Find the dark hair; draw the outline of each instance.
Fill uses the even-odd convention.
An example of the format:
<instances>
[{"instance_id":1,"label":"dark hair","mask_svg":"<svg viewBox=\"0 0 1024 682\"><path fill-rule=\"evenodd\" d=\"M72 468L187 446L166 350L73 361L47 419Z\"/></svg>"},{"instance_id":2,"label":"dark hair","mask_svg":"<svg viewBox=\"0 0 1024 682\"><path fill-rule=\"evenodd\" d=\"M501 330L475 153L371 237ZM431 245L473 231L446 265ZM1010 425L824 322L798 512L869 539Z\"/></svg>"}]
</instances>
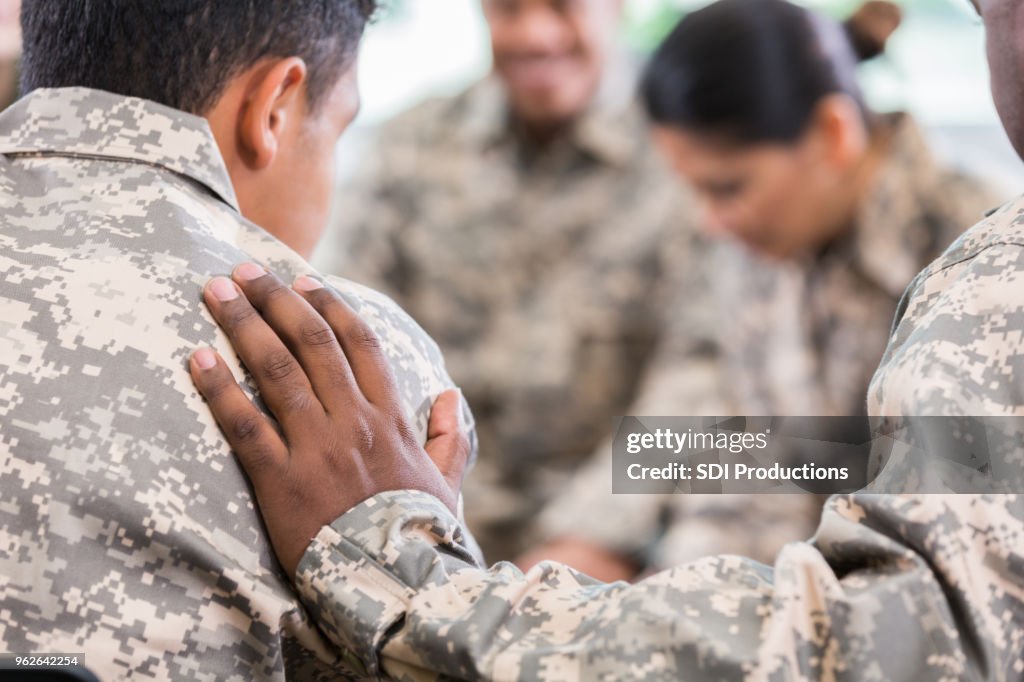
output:
<instances>
[{"instance_id":1,"label":"dark hair","mask_svg":"<svg viewBox=\"0 0 1024 682\"><path fill-rule=\"evenodd\" d=\"M865 103L856 79L857 58L847 33L832 20L784 0L720 0L683 18L653 55L642 80L641 93L653 122L719 136L733 143L792 142L806 129L818 102L827 95L842 93L848 95L860 108L869 126L874 118Z\"/></svg>"},{"instance_id":2,"label":"dark hair","mask_svg":"<svg viewBox=\"0 0 1024 682\"><path fill-rule=\"evenodd\" d=\"M24 0L21 12L24 46L22 66L22 92L38 88L80 86L148 99L195 114L203 114L216 103L230 79L267 57L299 56L308 64L308 96L314 108L352 60L365 26L376 9L377 0Z\"/></svg>"}]
</instances>

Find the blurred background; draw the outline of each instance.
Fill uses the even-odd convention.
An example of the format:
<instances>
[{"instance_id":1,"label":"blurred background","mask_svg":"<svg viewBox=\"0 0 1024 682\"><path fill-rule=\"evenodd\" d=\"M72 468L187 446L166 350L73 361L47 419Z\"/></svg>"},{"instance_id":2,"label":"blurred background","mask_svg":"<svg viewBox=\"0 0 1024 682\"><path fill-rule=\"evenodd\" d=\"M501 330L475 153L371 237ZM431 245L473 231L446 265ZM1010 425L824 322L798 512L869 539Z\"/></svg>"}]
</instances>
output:
<instances>
[{"instance_id":1,"label":"blurred background","mask_svg":"<svg viewBox=\"0 0 1024 682\"><path fill-rule=\"evenodd\" d=\"M989 91L982 24L967 0L900 0L905 13L903 23L886 48L886 54L862 66L862 82L870 104L880 111L907 110L925 126L938 153L1012 193L1024 183L1024 169L1007 141L997 118ZM378 124L431 97L454 95L489 72L492 60L479 0L388 0L386 10L368 31L362 48L360 72L363 107L356 125L344 138L339 149L340 184L357 165L369 132ZM641 58L653 49L684 13L708 4L708 0L627 0L627 19L622 40ZM801 3L842 20L857 8L859 0L807 0ZM330 234L318 250L314 263L326 268L331 264L338 237Z\"/></svg>"},{"instance_id":2,"label":"blurred background","mask_svg":"<svg viewBox=\"0 0 1024 682\"><path fill-rule=\"evenodd\" d=\"M725 2L690 17L659 52L642 98L621 74L644 62L684 15L709 4L709 0L625 0L622 22L618 3L581 0L383 0L384 9L363 40L359 69L363 109L337 148L338 190L334 219L311 262L325 273L339 274L389 294L435 338L475 414L481 459L466 483L467 519L489 560L561 560L604 580L626 579L710 553L741 553L768 562L785 542L809 536L820 512L820 498L694 502L683 497L627 499L608 492L609 422L616 414L862 416L870 380L887 342L898 301L909 281L981 215L1024 188L1024 169L1001 128L989 90L982 24L968 0L892 0L899 5L861 0L791 0L846 23L845 30L784 2ZM15 98L20 40L17 0L0 0L0 107ZM795 138L779 131L727 140L738 121L765 116L758 98L802 126ZM722 119L696 125L694 110L733 107ZM877 50L853 59L864 36L880 41ZM495 78L479 83L492 69L492 33L498 57Z\"/></svg>"},{"instance_id":3,"label":"blurred background","mask_svg":"<svg viewBox=\"0 0 1024 682\"><path fill-rule=\"evenodd\" d=\"M878 111L909 110L925 127L937 151L951 161L985 177L1012 194L1024 183L1024 171L999 126L989 91L982 25L967 0L897 0L904 10L904 20L881 57L862 65L862 82L870 104ZM362 49L360 72L363 107L356 125L343 139L338 151L340 184L344 183L358 163L372 128L430 97L454 95L485 75L491 67L490 47L479 0L387 0L385 10L366 35ZM652 50L684 13L708 4L708 0L627 0L627 17L621 39L640 59ZM17 24L19 0L0 0L0 95L13 90L14 62L21 42ZM861 4L856 0L802 0L804 4L842 20ZM337 240L330 234L317 253L320 266L329 265Z\"/></svg>"},{"instance_id":4,"label":"blurred background","mask_svg":"<svg viewBox=\"0 0 1024 682\"><path fill-rule=\"evenodd\" d=\"M872 104L880 110L907 109L929 125L995 125L995 115L989 94L981 24L966 0L903 0L904 23L892 40L883 59L866 65L863 80ZM478 0L389 0L386 11L369 31L364 41L361 69L364 106L359 123L370 126L430 96L454 94L490 70L490 56L487 36ZM637 54L649 53L686 11L710 4L705 0L627 0L627 18L623 39ZM855 0L811 0L798 3L821 10L841 20L854 11L860 3Z\"/></svg>"},{"instance_id":5,"label":"blurred background","mask_svg":"<svg viewBox=\"0 0 1024 682\"><path fill-rule=\"evenodd\" d=\"M811 533L819 506L797 503L696 507L676 501L634 503L587 497L607 484L607 424L615 414L680 414L859 415L900 295L911 278L978 217L1024 188L1024 168L1004 134L991 100L981 22L968 0L902 0L874 58L855 66L848 46L831 55L822 33L803 45L798 31L773 37L804 57L745 79L743 74L779 60L723 43L687 67L694 71L748 58L755 60L713 82L775 95L802 71L804 62L830 61L826 72L858 80L870 111L910 113L891 127L875 179L858 191L858 174L837 164L793 166L797 142L770 137L758 141L790 155L785 165L735 165L737 146L717 155L687 142L685 126L660 126L657 146L638 102L613 104L588 90L589 64L600 49L609 52L596 79L624 100L639 100L626 80L619 89L614 61L626 71L645 61L682 17L710 0L624 0L624 21L615 3L494 1L486 5L499 56L495 92L475 85L492 70L492 47L480 0L383 0L384 9L365 35L359 65L362 112L339 144L335 217L311 262L324 272L342 275L390 294L436 339L475 414L482 458L465 488L471 526L491 560L514 559L532 545L547 542L521 562L555 558L604 579L627 579L645 570L719 552L752 554L769 563L777 546ZM532 90L508 75L509 54L543 48L553 26L573 39L573 67L553 68L559 82ZM0 0L0 108L17 96L19 0ZM785 24L759 12L806 13L783 3L724 3L759 32L781 31ZM791 0L841 21L873 3L862 0ZM677 42L695 50L716 24L699 24L713 9L690 18L701 26ZM723 238L723 232L778 250L770 258ZM680 183L653 147L662 146L687 184ZM438 97L443 107L426 106L386 127L400 114ZM702 188L706 189L701 211L688 189ZM790 118L797 118L800 98L788 97ZM868 149L854 165L874 168ZM673 92L675 82L658 82L657 93ZM742 99L740 118L759 108ZM719 169L705 178L692 170L708 166ZM713 313L736 310L725 324ZM823 171L839 180L818 185ZM696 237L716 232L713 246ZM677 136L666 148L665 127ZM723 533L726 516L737 526Z\"/></svg>"},{"instance_id":6,"label":"blurred background","mask_svg":"<svg viewBox=\"0 0 1024 682\"><path fill-rule=\"evenodd\" d=\"M609 3L565 0L385 0L385 10L366 35L359 61L362 113L338 146L339 188L334 221L312 264L388 293L433 336L476 415L481 460L465 484L467 519L489 560L559 560L605 580L626 579L710 553L740 553L770 563L779 546L812 533L822 502L813 498L699 501L610 495L607 426L612 415L695 414L860 415L900 297L909 280L970 224L1024 187L1024 169L1002 130L989 90L982 23L968 0L898 0L899 30L884 32L881 56L855 65L825 43L806 46L806 60L783 61L778 54L802 53L803 32L784 33L781 3L727 3L725 11L788 48L760 54L708 37L730 27L693 16L694 30L660 58L668 73L714 72L733 58L776 67L723 72L718 90L700 90L705 102L724 89L785 93L807 63L826 58L833 76L858 80L870 111L907 112L912 123L885 145L885 171L855 200L838 188L858 185L855 178L819 187L822 166L794 175L734 166L738 144L719 155L677 136L674 153L660 129L657 142L702 196L699 205L658 163L645 117L600 120L598 100L572 104L569 126L549 126L549 137L529 138L564 112L551 103L572 99L586 71L567 70L542 96L509 76L509 55L538 54L555 61L569 42L587 58L600 30L618 31L620 48L606 63L644 63L684 15L710 4L707 0L624 0L624 21ZM704 245L697 234L767 235L774 230L809 238L793 257L766 258L725 239ZM868 5L864 0L794 0L841 22ZM808 236L817 228L841 221L848 230L825 248ZM492 70L491 34L497 47L498 107L479 83ZM675 103L674 83L659 81L656 90ZM744 99L737 117L756 117L757 106ZM792 148L790 140L768 137L774 152ZM736 311L726 323L713 312ZM614 68L601 78L615 86Z\"/></svg>"}]
</instances>

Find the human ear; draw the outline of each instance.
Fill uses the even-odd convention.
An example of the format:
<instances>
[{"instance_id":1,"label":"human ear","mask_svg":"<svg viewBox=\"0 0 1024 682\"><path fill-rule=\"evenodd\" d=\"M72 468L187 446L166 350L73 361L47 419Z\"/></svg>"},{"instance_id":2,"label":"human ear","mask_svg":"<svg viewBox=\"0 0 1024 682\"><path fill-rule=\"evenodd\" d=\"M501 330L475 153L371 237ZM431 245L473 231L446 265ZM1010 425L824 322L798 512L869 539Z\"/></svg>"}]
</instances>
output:
<instances>
[{"instance_id":1,"label":"human ear","mask_svg":"<svg viewBox=\"0 0 1024 682\"><path fill-rule=\"evenodd\" d=\"M263 170L273 162L289 127L298 123L306 110L305 97L305 85L307 81L307 68L303 60L296 57L275 60L254 69L248 80L244 102L238 119L237 140L239 155L251 170Z\"/></svg>"},{"instance_id":2,"label":"human ear","mask_svg":"<svg viewBox=\"0 0 1024 682\"><path fill-rule=\"evenodd\" d=\"M811 121L811 130L822 159L831 166L838 169L846 168L857 163L866 152L869 144L868 133L862 110L852 98L844 94L833 94L825 97L816 105Z\"/></svg>"}]
</instances>

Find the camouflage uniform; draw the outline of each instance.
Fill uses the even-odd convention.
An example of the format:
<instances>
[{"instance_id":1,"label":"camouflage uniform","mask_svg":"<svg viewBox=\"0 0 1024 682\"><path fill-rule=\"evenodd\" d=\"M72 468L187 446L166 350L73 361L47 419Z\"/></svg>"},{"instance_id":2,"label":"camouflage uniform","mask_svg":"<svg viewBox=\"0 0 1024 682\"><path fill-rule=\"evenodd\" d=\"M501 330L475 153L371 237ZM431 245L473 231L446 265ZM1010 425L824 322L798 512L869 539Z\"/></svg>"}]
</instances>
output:
<instances>
[{"instance_id":1,"label":"camouflage uniform","mask_svg":"<svg viewBox=\"0 0 1024 682\"><path fill-rule=\"evenodd\" d=\"M627 75L614 70L592 110L571 130L543 149L532 148L510 129L502 88L488 79L453 99L430 102L390 122L377 134L378 142L360 161L364 169L340 199L338 273L388 293L439 342L450 371L472 405L480 432L481 461L464 488L472 529L490 559L512 558L523 546L523 532L529 520L597 447L615 415L622 414L634 397L636 383L669 316L661 296L666 262L678 267L688 211L683 191L651 147L644 117L633 101Z\"/></svg>"},{"instance_id":2,"label":"camouflage uniform","mask_svg":"<svg viewBox=\"0 0 1024 682\"><path fill-rule=\"evenodd\" d=\"M240 375L236 355L200 301L204 282L251 258L288 277L313 271L299 256L241 216L225 166L205 120L149 102L86 89L37 90L0 115L0 541L0 643L7 652L86 652L86 664L104 679L217 680L333 679L350 668L309 619L273 556L247 482L189 376L187 358L198 346L214 345ZM450 383L435 344L387 298L345 280L331 281L376 330L394 366L406 407L423 439L431 401Z\"/></svg>"},{"instance_id":3,"label":"camouflage uniform","mask_svg":"<svg viewBox=\"0 0 1024 682\"><path fill-rule=\"evenodd\" d=\"M735 556L706 557L635 583L600 584L559 564L543 563L525 574L505 563L488 570L474 564L460 548L461 528L439 502L419 492L393 492L374 497L323 528L299 565L298 583L303 596L334 642L357 651L369 668L403 678L431 678L438 673L467 678L542 680L599 679L722 680L1020 680L1024 673L1024 497L1012 495L878 495L861 493L830 498L813 540L786 545L773 568ZM1024 197L972 230L912 284L888 351L872 385L871 411L898 415L979 413L1024 414L1024 392L1019 375L1024 319Z\"/></svg>"},{"instance_id":4,"label":"camouflage uniform","mask_svg":"<svg viewBox=\"0 0 1024 682\"><path fill-rule=\"evenodd\" d=\"M739 245L720 240L706 260L711 266L705 288L711 292L715 319L699 320L683 307L676 315L677 325L652 364L631 415L682 415L853 416L865 414L865 394L883 353L900 296L913 277L998 200L976 180L937 164L913 119L903 114L887 118L890 145L848 237L813 260L782 264L758 257ZM664 568L710 554L739 553L771 564L785 543L810 536L817 524L823 499L808 495L735 496L731 495L611 495L611 448L610 441L540 517L545 538L573 536L631 557L641 565ZM696 328L713 330L710 334L694 334Z\"/></svg>"},{"instance_id":5,"label":"camouflage uniform","mask_svg":"<svg viewBox=\"0 0 1024 682\"><path fill-rule=\"evenodd\" d=\"M1024 196L1010 202L991 213L913 280L898 309L892 338L879 371L875 375L869 395L869 410L878 415L983 415L1024 416L1024 309Z\"/></svg>"}]
</instances>

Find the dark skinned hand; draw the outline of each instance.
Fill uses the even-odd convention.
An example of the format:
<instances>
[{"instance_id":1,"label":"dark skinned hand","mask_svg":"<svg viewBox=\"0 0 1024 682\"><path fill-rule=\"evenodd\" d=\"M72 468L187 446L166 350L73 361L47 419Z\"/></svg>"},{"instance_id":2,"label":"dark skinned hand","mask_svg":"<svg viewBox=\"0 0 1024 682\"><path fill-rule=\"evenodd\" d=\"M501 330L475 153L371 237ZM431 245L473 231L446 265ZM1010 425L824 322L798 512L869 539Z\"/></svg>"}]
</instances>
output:
<instances>
[{"instance_id":1,"label":"dark skinned hand","mask_svg":"<svg viewBox=\"0 0 1024 682\"><path fill-rule=\"evenodd\" d=\"M420 445L403 411L391 369L375 334L337 294L309 277L299 277L291 288L256 264L246 263L235 269L231 279L215 278L204 288L204 300L256 381L263 400L279 424L280 430L247 398L221 357L213 349L199 349L190 360L191 375L251 481L277 557L289 576L293 576L304 551L320 529L366 499L389 490L418 490L436 496L454 513L470 446L459 422L460 395L454 390L443 393L433 405L426 447Z\"/></svg>"}]
</instances>

